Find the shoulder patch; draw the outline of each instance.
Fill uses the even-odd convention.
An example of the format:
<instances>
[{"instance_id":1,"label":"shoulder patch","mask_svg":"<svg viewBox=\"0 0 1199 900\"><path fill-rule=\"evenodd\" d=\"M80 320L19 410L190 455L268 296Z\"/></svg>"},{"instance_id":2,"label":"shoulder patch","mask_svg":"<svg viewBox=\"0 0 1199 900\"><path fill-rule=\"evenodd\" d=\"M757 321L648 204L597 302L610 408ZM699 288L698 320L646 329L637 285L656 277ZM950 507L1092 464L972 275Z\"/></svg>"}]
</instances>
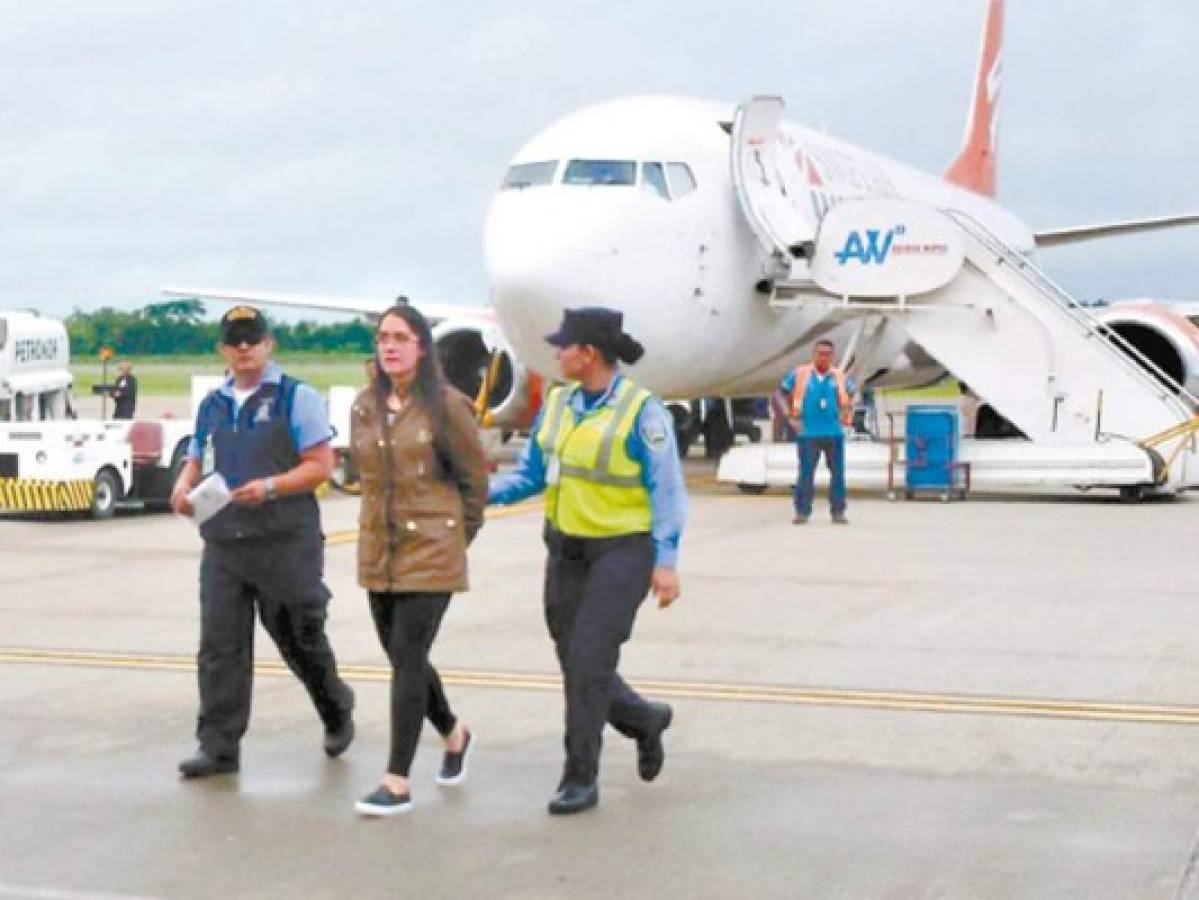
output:
<instances>
[{"instance_id":1,"label":"shoulder patch","mask_svg":"<svg viewBox=\"0 0 1199 900\"><path fill-rule=\"evenodd\" d=\"M639 429L641 437L647 447L652 451L660 451L665 448L668 442L668 434L666 425L658 416L644 416Z\"/></svg>"}]
</instances>

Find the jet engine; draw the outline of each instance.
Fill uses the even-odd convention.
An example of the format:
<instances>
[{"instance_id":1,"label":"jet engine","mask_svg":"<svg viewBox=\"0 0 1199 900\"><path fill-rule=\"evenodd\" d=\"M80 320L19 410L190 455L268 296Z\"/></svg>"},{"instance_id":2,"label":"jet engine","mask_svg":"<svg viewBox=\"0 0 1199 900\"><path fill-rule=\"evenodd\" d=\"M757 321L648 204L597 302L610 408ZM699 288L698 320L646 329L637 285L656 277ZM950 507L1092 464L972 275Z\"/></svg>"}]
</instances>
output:
<instances>
[{"instance_id":1,"label":"jet engine","mask_svg":"<svg viewBox=\"0 0 1199 900\"><path fill-rule=\"evenodd\" d=\"M444 319L431 330L442 367L448 381L477 403L486 383L486 411L481 424L508 432L528 429L540 406L542 383L540 377L526 368L516 356L498 329L481 325L476 321Z\"/></svg>"},{"instance_id":2,"label":"jet engine","mask_svg":"<svg viewBox=\"0 0 1199 900\"><path fill-rule=\"evenodd\" d=\"M1180 385L1194 395L1199 391L1199 328L1188 318L1162 304L1149 301L1132 301L1113 304L1096 312L1096 317L1113 332L1133 347L1167 377L1163 378L1149 366L1144 367L1173 391ZM1134 356L1143 365L1143 361Z\"/></svg>"}]
</instances>

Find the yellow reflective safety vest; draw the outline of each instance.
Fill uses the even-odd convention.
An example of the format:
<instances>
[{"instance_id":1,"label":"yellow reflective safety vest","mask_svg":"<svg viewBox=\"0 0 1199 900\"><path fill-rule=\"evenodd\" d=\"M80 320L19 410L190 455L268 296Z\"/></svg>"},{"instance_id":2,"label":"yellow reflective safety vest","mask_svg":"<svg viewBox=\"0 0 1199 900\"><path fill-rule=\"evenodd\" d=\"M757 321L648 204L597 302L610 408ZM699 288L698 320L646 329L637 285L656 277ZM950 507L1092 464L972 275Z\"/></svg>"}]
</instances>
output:
<instances>
[{"instance_id":1,"label":"yellow reflective safety vest","mask_svg":"<svg viewBox=\"0 0 1199 900\"><path fill-rule=\"evenodd\" d=\"M559 532L578 537L606 537L651 531L652 503L641 477L641 464L627 455L626 442L641 409L651 393L622 376L611 396L600 407L578 417L570 405L570 398L577 385L558 386L551 390L536 438L545 459L547 476L546 507L548 520Z\"/></svg>"}]
</instances>

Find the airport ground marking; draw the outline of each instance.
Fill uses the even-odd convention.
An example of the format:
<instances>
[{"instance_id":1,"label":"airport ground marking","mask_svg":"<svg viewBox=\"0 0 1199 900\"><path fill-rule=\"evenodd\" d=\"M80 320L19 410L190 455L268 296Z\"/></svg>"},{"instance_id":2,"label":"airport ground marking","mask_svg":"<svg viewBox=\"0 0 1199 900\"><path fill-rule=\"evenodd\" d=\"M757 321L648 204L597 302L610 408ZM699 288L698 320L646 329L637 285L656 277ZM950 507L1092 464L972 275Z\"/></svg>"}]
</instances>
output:
<instances>
[{"instance_id":1,"label":"airport ground marking","mask_svg":"<svg viewBox=\"0 0 1199 900\"><path fill-rule=\"evenodd\" d=\"M870 709L886 711L967 714L1151 724L1199 726L1199 706L965 694L809 687L805 686L636 678L630 681L639 690L654 696L693 700ZM41 665L168 672L195 672L195 657L181 654L131 654L40 648L14 647L0 649L0 664ZM561 677L555 673L441 669L442 682L456 686L535 691L561 691ZM382 665L344 664L338 667L343 677L353 681L388 682L391 669ZM281 676L289 673L282 661L267 660L254 663L256 675Z\"/></svg>"}]
</instances>

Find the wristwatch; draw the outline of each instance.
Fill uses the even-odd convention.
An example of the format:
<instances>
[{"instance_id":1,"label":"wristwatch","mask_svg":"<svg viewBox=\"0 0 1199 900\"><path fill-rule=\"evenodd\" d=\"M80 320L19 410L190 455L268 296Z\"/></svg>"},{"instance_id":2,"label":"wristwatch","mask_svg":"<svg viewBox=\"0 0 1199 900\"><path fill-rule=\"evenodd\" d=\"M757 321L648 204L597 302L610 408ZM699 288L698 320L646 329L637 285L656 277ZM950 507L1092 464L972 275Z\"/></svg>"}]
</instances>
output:
<instances>
[{"instance_id":1,"label":"wristwatch","mask_svg":"<svg viewBox=\"0 0 1199 900\"><path fill-rule=\"evenodd\" d=\"M264 483L265 489L265 501L271 501L277 499L278 495L275 481L273 477L266 478Z\"/></svg>"}]
</instances>

